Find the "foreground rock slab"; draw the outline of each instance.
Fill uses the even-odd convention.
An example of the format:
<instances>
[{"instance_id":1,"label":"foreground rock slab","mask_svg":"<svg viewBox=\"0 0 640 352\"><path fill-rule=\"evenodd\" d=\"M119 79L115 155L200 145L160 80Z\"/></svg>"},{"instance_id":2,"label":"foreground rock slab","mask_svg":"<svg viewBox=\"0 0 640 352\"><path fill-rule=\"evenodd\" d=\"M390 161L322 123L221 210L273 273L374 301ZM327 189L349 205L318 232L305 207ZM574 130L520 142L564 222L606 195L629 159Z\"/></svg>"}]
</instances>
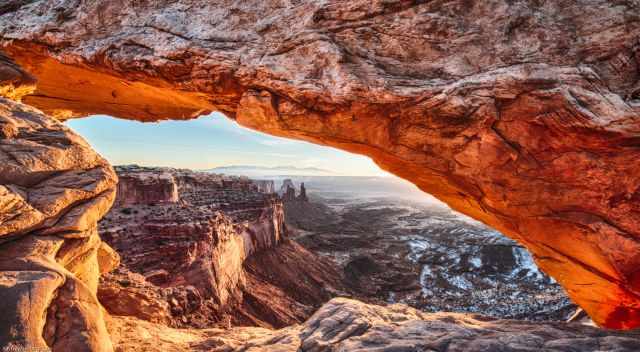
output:
<instances>
[{"instance_id":1,"label":"foreground rock slab","mask_svg":"<svg viewBox=\"0 0 640 352\"><path fill-rule=\"evenodd\" d=\"M337 298L327 303L305 323L276 331L258 328L249 328L190 330L169 329L161 325L138 321L131 318L114 318L109 325L116 342L116 350L124 352L143 351L242 351L246 352L277 351L349 352L354 351L421 351L460 352L501 351L505 352L544 351L562 352L567 351L607 351L630 352L640 350L640 341L637 334L608 332L596 328L574 324L556 323L548 324L492 319L480 316L450 313L423 313L401 304L384 307L366 304L352 300Z\"/></svg>"},{"instance_id":2,"label":"foreground rock slab","mask_svg":"<svg viewBox=\"0 0 640 352\"><path fill-rule=\"evenodd\" d=\"M40 81L36 92L23 100L61 119L98 113L139 120L186 119L217 110L248 127L276 135L310 141L370 156L382 168L409 180L457 210L486 223L525 245L534 255L539 266L565 287L569 295L601 326L624 329L640 327L640 167L639 163L640 68L640 4L636 1L583 0L570 2L546 1L340 1L215 1L91 2L41 1L14 1L0 8L0 38L5 52Z\"/></svg>"}]
</instances>

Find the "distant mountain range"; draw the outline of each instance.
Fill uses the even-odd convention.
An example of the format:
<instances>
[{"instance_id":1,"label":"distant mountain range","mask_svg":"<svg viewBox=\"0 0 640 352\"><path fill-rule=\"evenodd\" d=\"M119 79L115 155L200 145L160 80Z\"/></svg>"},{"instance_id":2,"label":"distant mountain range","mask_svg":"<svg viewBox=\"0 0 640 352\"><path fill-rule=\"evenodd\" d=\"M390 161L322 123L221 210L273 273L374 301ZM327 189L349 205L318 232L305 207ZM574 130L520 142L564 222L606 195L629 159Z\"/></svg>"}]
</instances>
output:
<instances>
[{"instance_id":1,"label":"distant mountain range","mask_svg":"<svg viewBox=\"0 0 640 352\"><path fill-rule=\"evenodd\" d=\"M244 175L250 177L277 176L283 175L298 176L334 176L339 174L333 171L319 168L311 167L281 166L270 167L250 165L232 165L230 166L225 166L209 169L204 171L222 174L237 175Z\"/></svg>"}]
</instances>

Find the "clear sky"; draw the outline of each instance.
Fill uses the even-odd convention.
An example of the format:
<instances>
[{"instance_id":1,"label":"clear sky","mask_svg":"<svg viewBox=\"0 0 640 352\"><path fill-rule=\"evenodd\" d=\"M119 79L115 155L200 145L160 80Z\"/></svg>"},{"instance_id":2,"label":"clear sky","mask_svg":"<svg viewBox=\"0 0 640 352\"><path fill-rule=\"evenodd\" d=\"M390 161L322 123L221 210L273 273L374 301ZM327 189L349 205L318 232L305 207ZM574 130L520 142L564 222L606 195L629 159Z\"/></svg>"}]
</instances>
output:
<instances>
[{"instance_id":1,"label":"clear sky","mask_svg":"<svg viewBox=\"0 0 640 352\"><path fill-rule=\"evenodd\" d=\"M241 165L314 167L333 171L340 175L365 176L378 176L389 175L377 167L369 158L318 145L275 137L247 129L217 113L211 115L188 121L170 121L155 123L143 123L104 116L95 116L88 118L68 121L67 125L84 137L96 150L114 165L135 163L146 166L166 166L195 169L206 169L220 166Z\"/></svg>"}]
</instances>

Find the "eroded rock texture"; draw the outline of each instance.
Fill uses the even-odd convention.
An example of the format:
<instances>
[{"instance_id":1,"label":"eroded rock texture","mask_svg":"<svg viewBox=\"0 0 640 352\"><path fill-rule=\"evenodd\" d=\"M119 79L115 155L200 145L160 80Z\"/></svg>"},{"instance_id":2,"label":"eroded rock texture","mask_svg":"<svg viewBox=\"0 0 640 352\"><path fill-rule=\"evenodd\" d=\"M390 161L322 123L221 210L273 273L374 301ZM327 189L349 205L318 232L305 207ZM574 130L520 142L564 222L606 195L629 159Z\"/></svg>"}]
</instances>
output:
<instances>
[{"instance_id":1,"label":"eroded rock texture","mask_svg":"<svg viewBox=\"0 0 640 352\"><path fill-rule=\"evenodd\" d=\"M120 267L100 279L98 298L110 313L121 316L133 316L141 319L174 327L199 328L218 326L246 326L281 327L302 322L343 287L342 276L331 262L323 259L288 240L282 201L275 194L260 192L268 182L257 182L245 177L227 176L181 169L120 166L115 168L120 179L115 205L100 223L100 234L122 257Z\"/></svg>"},{"instance_id":2,"label":"eroded rock texture","mask_svg":"<svg viewBox=\"0 0 640 352\"><path fill-rule=\"evenodd\" d=\"M494 351L515 352L610 351L631 352L640 349L640 341L636 335L603 331L599 329L574 324L525 322L504 320L496 320L478 315L449 313L425 313L409 308L405 305L377 306L346 299L334 299L327 303L305 323L276 331L259 328L237 328L229 330L209 329L194 331L170 329L163 326L125 318L114 319L110 325L115 345L122 351L166 352L171 351L259 352L266 351L293 352L302 351L329 352L430 351L455 352L475 352Z\"/></svg>"},{"instance_id":3,"label":"eroded rock texture","mask_svg":"<svg viewBox=\"0 0 640 352\"><path fill-rule=\"evenodd\" d=\"M488 224L526 245L534 254L539 266L556 278L599 325L617 328L632 328L640 325L640 218L639 128L640 2L636 0L535 1L531 0L443 1L215 1L194 0L141 2L111 1L46 0L13 2L0 8L0 34L5 52L40 80L37 91L23 100L61 118L99 113L147 121L190 118L217 109L243 125L273 134L310 141L370 156L381 167L412 182L462 212Z\"/></svg>"},{"instance_id":4,"label":"eroded rock texture","mask_svg":"<svg viewBox=\"0 0 640 352\"><path fill-rule=\"evenodd\" d=\"M112 345L104 323L102 309L96 297L99 273L111 270L117 264L118 256L99 239L96 222L109 210L115 195L116 176L109 164L94 152L85 141L60 123L31 107L0 98L0 347L11 349L50 348L54 351L112 351Z\"/></svg>"},{"instance_id":5,"label":"eroded rock texture","mask_svg":"<svg viewBox=\"0 0 640 352\"><path fill-rule=\"evenodd\" d=\"M140 204L152 204L177 203L179 199L178 190L178 186L173 176L167 172L161 172L155 173L151 172L145 173L140 172L133 175L123 174L119 175L118 189L116 201L116 206L121 207L134 206Z\"/></svg>"}]
</instances>

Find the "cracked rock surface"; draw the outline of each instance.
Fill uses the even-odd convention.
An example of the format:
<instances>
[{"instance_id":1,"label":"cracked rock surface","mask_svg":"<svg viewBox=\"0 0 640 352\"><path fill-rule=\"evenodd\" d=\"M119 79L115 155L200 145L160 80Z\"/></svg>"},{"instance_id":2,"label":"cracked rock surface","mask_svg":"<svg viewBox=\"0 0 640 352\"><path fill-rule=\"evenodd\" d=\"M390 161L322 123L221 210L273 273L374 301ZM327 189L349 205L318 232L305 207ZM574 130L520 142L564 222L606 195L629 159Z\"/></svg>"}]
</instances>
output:
<instances>
[{"instance_id":1,"label":"cracked rock surface","mask_svg":"<svg viewBox=\"0 0 640 352\"><path fill-rule=\"evenodd\" d=\"M609 332L576 324L523 322L506 320L495 320L477 315L449 313L423 313L403 305L377 306L342 298L336 298L327 303L303 324L276 331L258 328L235 328L230 330L210 329L195 331L171 329L155 324L122 317L114 318L110 326L118 350L126 351L240 351L244 352L275 351L283 352L308 351L312 352L395 351L478 352L485 351L502 351L506 352L543 351L551 352L572 351L610 351L629 352L638 350L640 343L637 336L627 333Z\"/></svg>"}]
</instances>

